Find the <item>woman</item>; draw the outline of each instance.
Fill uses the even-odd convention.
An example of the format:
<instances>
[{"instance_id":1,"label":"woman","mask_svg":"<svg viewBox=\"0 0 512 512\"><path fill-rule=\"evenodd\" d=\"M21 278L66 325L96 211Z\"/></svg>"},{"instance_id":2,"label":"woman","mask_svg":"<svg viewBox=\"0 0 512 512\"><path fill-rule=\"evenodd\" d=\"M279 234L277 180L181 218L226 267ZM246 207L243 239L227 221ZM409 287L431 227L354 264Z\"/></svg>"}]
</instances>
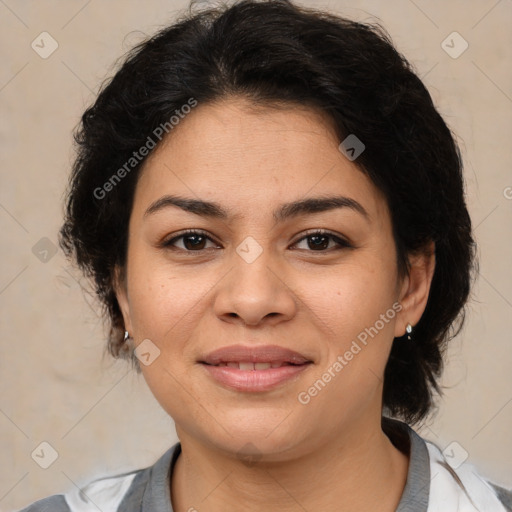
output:
<instances>
[{"instance_id":1,"label":"woman","mask_svg":"<svg viewBox=\"0 0 512 512\"><path fill-rule=\"evenodd\" d=\"M72 174L61 245L95 283L110 320L109 351L116 357L130 357L163 408L174 419L179 440L152 467L95 481L80 492L54 496L31 505L25 511L170 511L289 510L434 512L511 510L512 493L484 480L468 464L456 465L410 428L431 410L447 341L460 330L473 275L475 246L465 202L460 155L451 133L433 105L427 90L381 29L299 7L287 1L244 1L227 8L206 10L183 19L136 47L84 116L76 138L80 150Z\"/></svg>"}]
</instances>

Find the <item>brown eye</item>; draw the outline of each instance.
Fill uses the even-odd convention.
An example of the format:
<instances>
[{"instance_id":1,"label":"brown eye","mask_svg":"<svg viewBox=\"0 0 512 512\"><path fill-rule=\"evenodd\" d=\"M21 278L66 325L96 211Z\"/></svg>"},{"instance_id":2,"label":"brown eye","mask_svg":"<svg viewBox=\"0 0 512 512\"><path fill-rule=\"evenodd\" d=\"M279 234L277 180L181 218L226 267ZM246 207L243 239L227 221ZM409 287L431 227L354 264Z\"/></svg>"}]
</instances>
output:
<instances>
[{"instance_id":1,"label":"brown eye","mask_svg":"<svg viewBox=\"0 0 512 512\"><path fill-rule=\"evenodd\" d=\"M206 245L208 241L213 242L213 240L204 233L200 231L190 230L163 243L162 246L168 248L174 248L183 250L189 252L198 252L207 249ZM176 242L182 241L182 247L176 246Z\"/></svg>"},{"instance_id":2,"label":"brown eye","mask_svg":"<svg viewBox=\"0 0 512 512\"><path fill-rule=\"evenodd\" d=\"M194 230L190 230L162 243L162 247L172 249L181 250L187 252L199 252L212 247L205 247L208 242L212 243L214 247L219 247L211 238L201 231ZM337 250L345 248L350 248L353 246L345 240L329 232L315 231L310 233L295 243L294 246L305 241L307 245L306 250L314 252L328 252L331 250ZM181 242L181 247L176 243Z\"/></svg>"},{"instance_id":3,"label":"brown eye","mask_svg":"<svg viewBox=\"0 0 512 512\"><path fill-rule=\"evenodd\" d=\"M309 234L298 241L293 245L296 245L306 240L307 246L307 250L319 252L327 252L326 249L335 249L348 248L352 246L346 241L338 237L331 233L327 232L320 231L316 231ZM330 241L334 241L334 246L330 245Z\"/></svg>"}]
</instances>

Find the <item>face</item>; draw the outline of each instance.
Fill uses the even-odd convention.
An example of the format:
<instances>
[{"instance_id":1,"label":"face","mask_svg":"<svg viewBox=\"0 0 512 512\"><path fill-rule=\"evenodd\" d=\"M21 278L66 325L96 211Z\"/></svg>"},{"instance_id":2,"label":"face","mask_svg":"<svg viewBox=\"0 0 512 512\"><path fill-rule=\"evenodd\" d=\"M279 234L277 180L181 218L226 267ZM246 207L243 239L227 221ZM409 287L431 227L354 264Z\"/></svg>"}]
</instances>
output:
<instances>
[{"instance_id":1,"label":"face","mask_svg":"<svg viewBox=\"0 0 512 512\"><path fill-rule=\"evenodd\" d=\"M240 98L197 106L147 159L136 189L129 227L129 243L125 281L118 286L117 294L127 329L140 349L143 375L158 402L174 418L178 434L231 454L252 450L273 460L304 453L374 420L380 422L383 373L394 336L403 336L406 323L417 321L422 313L406 305L419 302L409 298L412 286L408 278L399 279L390 216L385 199L369 179L338 150L339 142L329 121L316 111L297 109L255 109ZM224 368L206 364L213 350L240 344L246 353L227 351L222 357L249 363L253 348L263 365L250 370L232 363ZM265 351L267 344L290 350L303 357L295 367L279 352ZM281 359L280 368L269 368L264 359Z\"/></svg>"}]
</instances>

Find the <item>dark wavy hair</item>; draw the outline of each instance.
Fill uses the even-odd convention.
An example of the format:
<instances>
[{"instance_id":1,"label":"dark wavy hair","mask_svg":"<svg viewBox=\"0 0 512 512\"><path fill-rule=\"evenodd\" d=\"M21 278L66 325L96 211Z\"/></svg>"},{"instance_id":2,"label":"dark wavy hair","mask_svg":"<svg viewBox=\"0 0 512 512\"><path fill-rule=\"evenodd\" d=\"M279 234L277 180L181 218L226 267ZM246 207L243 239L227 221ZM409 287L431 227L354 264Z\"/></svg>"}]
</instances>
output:
<instances>
[{"instance_id":1,"label":"dark wavy hair","mask_svg":"<svg viewBox=\"0 0 512 512\"><path fill-rule=\"evenodd\" d=\"M476 263L470 218L465 203L461 156L451 132L436 109L427 90L406 59L394 47L388 34L380 25L355 22L326 12L298 6L287 0L243 0L233 4L195 10L193 2L181 18L130 50L115 75L103 84L94 104L86 110L74 134L77 150L66 201L65 221L60 231L59 242L67 256L74 259L87 277L91 278L109 323L108 351L115 357L133 357L124 340L124 323L114 289L116 266L125 269L129 220L138 176L145 157L99 198L96 191L121 169L156 130L193 97L200 104L235 96L246 98L256 105L288 107L306 106L324 111L334 123L341 140L353 133L367 146L355 163L386 197L392 220L400 276L408 271L408 256L426 249L430 241L435 243L436 266L426 308L413 333L413 342L395 338L385 371L383 405L387 413L414 424L425 417L433 405L434 391L441 393L437 380L442 370L442 356L447 343L462 327Z\"/></svg>"}]
</instances>

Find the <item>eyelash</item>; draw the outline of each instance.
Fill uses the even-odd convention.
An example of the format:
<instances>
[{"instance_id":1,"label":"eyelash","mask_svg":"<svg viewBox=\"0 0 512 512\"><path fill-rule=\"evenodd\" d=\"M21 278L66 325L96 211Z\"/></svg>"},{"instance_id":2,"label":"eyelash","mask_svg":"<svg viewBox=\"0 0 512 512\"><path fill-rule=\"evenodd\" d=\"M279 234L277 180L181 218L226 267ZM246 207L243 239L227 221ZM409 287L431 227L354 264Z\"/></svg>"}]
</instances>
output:
<instances>
[{"instance_id":1,"label":"eyelash","mask_svg":"<svg viewBox=\"0 0 512 512\"><path fill-rule=\"evenodd\" d=\"M353 248L354 246L344 239L328 231L320 229L306 231L306 234L296 241L293 245L296 245L306 239L315 235L326 236L335 241L338 245L338 247L316 251L312 250L306 250L309 252L316 252L323 253L330 252L333 250L337 250ZM177 241L191 235L196 235L203 236L208 240L214 243L216 243L205 231L190 229L166 241L162 242L161 247L173 250L179 250L188 253L200 253L209 249L201 249L197 251L177 248L172 245Z\"/></svg>"}]
</instances>

